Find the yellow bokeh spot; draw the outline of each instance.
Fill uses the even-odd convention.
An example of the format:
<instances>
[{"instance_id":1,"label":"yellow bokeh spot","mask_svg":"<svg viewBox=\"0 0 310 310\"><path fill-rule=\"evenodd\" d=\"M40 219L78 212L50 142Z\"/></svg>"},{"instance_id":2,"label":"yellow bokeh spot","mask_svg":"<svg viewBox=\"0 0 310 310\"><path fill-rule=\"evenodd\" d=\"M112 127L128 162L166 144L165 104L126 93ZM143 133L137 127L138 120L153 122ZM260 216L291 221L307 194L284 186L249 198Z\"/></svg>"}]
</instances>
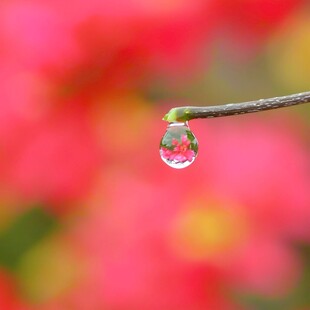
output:
<instances>
[{"instance_id":1,"label":"yellow bokeh spot","mask_svg":"<svg viewBox=\"0 0 310 310\"><path fill-rule=\"evenodd\" d=\"M25 297L36 303L48 301L56 298L56 299L65 294L70 290L78 283L81 276L81 261L78 263L74 252L63 241L57 238L47 238L28 252L23 258L20 265L17 273L21 290Z\"/></svg>"},{"instance_id":2,"label":"yellow bokeh spot","mask_svg":"<svg viewBox=\"0 0 310 310\"><path fill-rule=\"evenodd\" d=\"M177 219L173 235L173 245L182 256L194 259L213 259L217 261L226 254L231 253L241 245L246 235L246 228L244 216L240 211L240 209L233 208L225 208L215 205L204 205L200 202L201 206L196 206L193 208L189 208L182 212Z\"/></svg>"},{"instance_id":3,"label":"yellow bokeh spot","mask_svg":"<svg viewBox=\"0 0 310 310\"><path fill-rule=\"evenodd\" d=\"M153 111L150 103L134 93L125 92L121 94L107 94L98 100L97 104L94 105L91 113L94 126L99 136L99 140L103 143L105 148L109 145L109 149L115 150L115 152L122 152L126 153L130 150L136 149L136 148L143 140L148 138L146 129Z\"/></svg>"},{"instance_id":4,"label":"yellow bokeh spot","mask_svg":"<svg viewBox=\"0 0 310 310\"><path fill-rule=\"evenodd\" d=\"M301 14L288 22L287 27L282 32L281 36L274 40L270 50L269 57L271 72L276 82L289 91L295 92L300 91L304 91L309 89L310 71L310 23L309 16Z\"/></svg>"}]
</instances>

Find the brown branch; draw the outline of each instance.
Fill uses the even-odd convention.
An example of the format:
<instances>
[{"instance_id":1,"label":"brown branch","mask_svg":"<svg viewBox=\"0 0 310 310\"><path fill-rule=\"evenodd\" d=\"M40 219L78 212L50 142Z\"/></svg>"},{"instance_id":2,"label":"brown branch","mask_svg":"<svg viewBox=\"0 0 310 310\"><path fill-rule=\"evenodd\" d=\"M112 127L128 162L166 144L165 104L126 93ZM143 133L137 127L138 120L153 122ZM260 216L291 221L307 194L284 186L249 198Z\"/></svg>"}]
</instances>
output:
<instances>
[{"instance_id":1,"label":"brown branch","mask_svg":"<svg viewBox=\"0 0 310 310\"><path fill-rule=\"evenodd\" d=\"M309 92L305 92L291 95L266 99L262 99L241 103L233 103L222 105L212 106L198 107L190 106L173 108L164 116L163 120L170 122L174 122L187 121L194 119L201 118L210 118L244 114L249 113L253 113L268 110L286 107L310 102L310 90Z\"/></svg>"}]
</instances>

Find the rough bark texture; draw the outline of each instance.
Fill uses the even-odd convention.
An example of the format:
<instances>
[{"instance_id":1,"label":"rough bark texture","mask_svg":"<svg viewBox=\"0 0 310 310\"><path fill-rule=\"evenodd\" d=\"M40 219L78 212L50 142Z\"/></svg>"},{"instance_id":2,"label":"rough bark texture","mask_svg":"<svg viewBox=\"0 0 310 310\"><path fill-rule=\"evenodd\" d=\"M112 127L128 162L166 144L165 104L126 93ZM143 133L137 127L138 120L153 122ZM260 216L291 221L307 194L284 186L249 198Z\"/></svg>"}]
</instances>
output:
<instances>
[{"instance_id":1,"label":"rough bark texture","mask_svg":"<svg viewBox=\"0 0 310 310\"><path fill-rule=\"evenodd\" d=\"M310 90L309 92L305 92L291 95L287 96L277 97L266 99L262 99L241 103L233 103L222 105L215 106L197 107L190 106L184 107L173 108L167 113L163 119L169 122L188 121L193 119L202 118L206 118L221 117L235 115L258 112L268 110L291 106L310 102Z\"/></svg>"}]
</instances>

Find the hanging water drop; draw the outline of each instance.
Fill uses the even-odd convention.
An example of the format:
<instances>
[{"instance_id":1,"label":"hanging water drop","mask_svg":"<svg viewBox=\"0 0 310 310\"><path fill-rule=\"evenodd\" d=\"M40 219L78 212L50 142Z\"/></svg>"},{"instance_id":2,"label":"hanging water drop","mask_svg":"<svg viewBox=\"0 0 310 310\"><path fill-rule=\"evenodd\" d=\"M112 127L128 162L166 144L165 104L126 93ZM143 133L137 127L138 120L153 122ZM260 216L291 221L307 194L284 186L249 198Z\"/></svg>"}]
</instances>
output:
<instances>
[{"instance_id":1,"label":"hanging water drop","mask_svg":"<svg viewBox=\"0 0 310 310\"><path fill-rule=\"evenodd\" d=\"M177 169L181 169L187 167L193 163L198 154L198 142L194 134L190 130L187 122L183 123L179 122L169 123L169 124L165 133L160 143L160 155L163 161L169 166Z\"/></svg>"}]
</instances>

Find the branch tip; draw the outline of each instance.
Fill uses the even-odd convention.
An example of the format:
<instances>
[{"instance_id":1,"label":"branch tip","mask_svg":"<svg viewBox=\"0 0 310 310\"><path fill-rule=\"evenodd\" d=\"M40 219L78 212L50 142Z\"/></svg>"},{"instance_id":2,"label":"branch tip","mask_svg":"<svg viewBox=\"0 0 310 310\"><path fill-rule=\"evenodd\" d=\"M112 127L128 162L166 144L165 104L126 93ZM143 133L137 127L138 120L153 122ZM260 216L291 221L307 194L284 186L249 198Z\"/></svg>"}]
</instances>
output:
<instances>
[{"instance_id":1,"label":"branch tip","mask_svg":"<svg viewBox=\"0 0 310 310\"><path fill-rule=\"evenodd\" d=\"M277 97L265 99L261 99L254 101L245 102L241 103L233 103L222 105L215 106L195 107L187 106L189 107L180 107L172 108L163 118L164 121L171 122L183 122L191 120L191 119L204 118L222 117L227 116L244 114L248 113L252 113L291 106L310 102L310 91L308 92L300 93L287 96Z\"/></svg>"}]
</instances>

